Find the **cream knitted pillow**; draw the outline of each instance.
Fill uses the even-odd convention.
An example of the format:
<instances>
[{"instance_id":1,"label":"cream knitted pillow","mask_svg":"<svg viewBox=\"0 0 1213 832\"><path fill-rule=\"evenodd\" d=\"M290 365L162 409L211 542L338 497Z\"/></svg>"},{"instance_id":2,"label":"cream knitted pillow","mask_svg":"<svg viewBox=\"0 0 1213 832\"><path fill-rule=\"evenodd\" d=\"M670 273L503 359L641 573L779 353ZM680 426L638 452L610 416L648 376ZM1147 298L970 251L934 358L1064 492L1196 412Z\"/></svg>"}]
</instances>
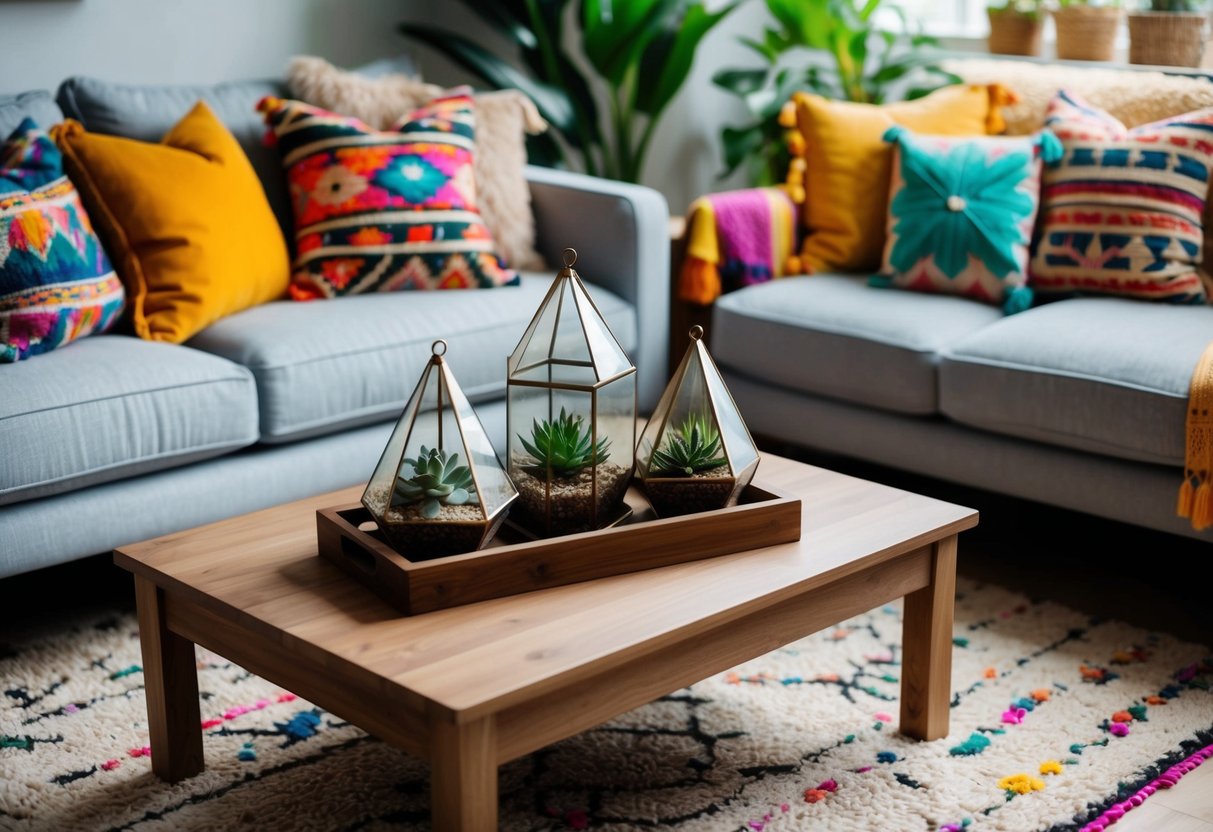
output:
<instances>
[{"instance_id":1,"label":"cream knitted pillow","mask_svg":"<svg viewBox=\"0 0 1213 832\"><path fill-rule=\"evenodd\" d=\"M943 67L959 76L967 83L1001 83L1019 95L1021 101L1003 109L1008 135L1029 135L1042 128L1049 102L1059 90L1065 89L1077 94L1091 104L1105 111L1129 128L1213 106L1213 83L1202 77L1183 77L1152 70L1139 70L1075 67L1058 64L1042 64L1019 60L954 58L943 62Z\"/></svg>"},{"instance_id":2,"label":"cream knitted pillow","mask_svg":"<svg viewBox=\"0 0 1213 832\"><path fill-rule=\"evenodd\" d=\"M475 94L476 115L474 165L478 208L497 245L497 250L511 268L526 270L544 269L543 260L534 249L535 231L529 189L522 170L526 162L525 133L542 133L547 127L532 101L518 90L507 90ZM338 68L320 57L300 56L291 60L286 77L293 98L344 115L355 117L376 129L387 129L401 116L445 92L443 88L399 73L372 78Z\"/></svg>"}]
</instances>

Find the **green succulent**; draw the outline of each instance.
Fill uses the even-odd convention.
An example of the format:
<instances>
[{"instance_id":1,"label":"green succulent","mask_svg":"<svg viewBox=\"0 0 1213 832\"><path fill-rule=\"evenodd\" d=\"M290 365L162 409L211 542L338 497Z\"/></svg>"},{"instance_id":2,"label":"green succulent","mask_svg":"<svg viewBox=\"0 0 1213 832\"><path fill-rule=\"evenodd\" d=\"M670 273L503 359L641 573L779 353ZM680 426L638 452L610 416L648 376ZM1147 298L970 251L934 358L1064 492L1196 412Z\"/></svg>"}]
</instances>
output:
<instances>
[{"instance_id":1,"label":"green succulent","mask_svg":"<svg viewBox=\"0 0 1213 832\"><path fill-rule=\"evenodd\" d=\"M689 476L695 473L717 468L728 463L725 458L717 455L722 447L719 433L707 415L692 413L673 431L667 431L665 444L653 454L649 472Z\"/></svg>"},{"instance_id":2,"label":"green succulent","mask_svg":"<svg viewBox=\"0 0 1213 832\"><path fill-rule=\"evenodd\" d=\"M609 456L610 439L604 437L593 445L590 430L585 427L582 416L568 415L563 407L558 418L551 420L533 420L532 437L529 442L522 434L518 437L526 451L535 459L538 467L551 470L554 475L570 477L589 465L604 462Z\"/></svg>"},{"instance_id":3,"label":"green succulent","mask_svg":"<svg viewBox=\"0 0 1213 832\"><path fill-rule=\"evenodd\" d=\"M438 516L442 505L456 506L468 503L475 496L474 481L468 466L459 464L459 456L456 452L449 455L444 451L436 448L428 450L423 444L417 457L403 459L404 463L413 466L414 474L410 477L398 476L394 488L396 501L406 505L421 503L421 515L428 520Z\"/></svg>"}]
</instances>

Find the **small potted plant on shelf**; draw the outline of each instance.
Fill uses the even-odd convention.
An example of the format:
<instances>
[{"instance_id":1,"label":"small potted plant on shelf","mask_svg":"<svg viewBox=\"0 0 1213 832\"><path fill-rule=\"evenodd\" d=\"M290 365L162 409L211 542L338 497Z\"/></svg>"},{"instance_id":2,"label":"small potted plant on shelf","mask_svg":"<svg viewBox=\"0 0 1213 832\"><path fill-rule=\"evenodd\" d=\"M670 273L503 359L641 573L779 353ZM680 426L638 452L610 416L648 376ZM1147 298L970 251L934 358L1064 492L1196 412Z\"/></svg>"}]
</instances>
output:
<instances>
[{"instance_id":1,"label":"small potted plant on shelf","mask_svg":"<svg viewBox=\"0 0 1213 832\"><path fill-rule=\"evenodd\" d=\"M1056 55L1058 59L1101 61L1110 61L1114 59L1116 38L1122 15L1120 0L1057 0L1058 6L1052 10L1056 33Z\"/></svg>"},{"instance_id":2,"label":"small potted plant on shelf","mask_svg":"<svg viewBox=\"0 0 1213 832\"><path fill-rule=\"evenodd\" d=\"M1142 9L1128 14L1129 38L1129 63L1165 66L1201 67L1207 34L1208 14L1207 3L1200 0L1148 0Z\"/></svg>"},{"instance_id":3,"label":"small potted plant on shelf","mask_svg":"<svg viewBox=\"0 0 1213 832\"><path fill-rule=\"evenodd\" d=\"M759 461L758 451L724 382L702 341L703 329L695 325L689 332L691 343L642 433L636 456L637 480L658 517L669 517L723 508L736 503L742 490L750 483Z\"/></svg>"},{"instance_id":4,"label":"small potted plant on shelf","mask_svg":"<svg viewBox=\"0 0 1213 832\"><path fill-rule=\"evenodd\" d=\"M1044 0L1007 0L986 7L990 30L987 42L989 51L994 54L1040 56L1042 52L1042 39L1044 24Z\"/></svg>"}]
</instances>

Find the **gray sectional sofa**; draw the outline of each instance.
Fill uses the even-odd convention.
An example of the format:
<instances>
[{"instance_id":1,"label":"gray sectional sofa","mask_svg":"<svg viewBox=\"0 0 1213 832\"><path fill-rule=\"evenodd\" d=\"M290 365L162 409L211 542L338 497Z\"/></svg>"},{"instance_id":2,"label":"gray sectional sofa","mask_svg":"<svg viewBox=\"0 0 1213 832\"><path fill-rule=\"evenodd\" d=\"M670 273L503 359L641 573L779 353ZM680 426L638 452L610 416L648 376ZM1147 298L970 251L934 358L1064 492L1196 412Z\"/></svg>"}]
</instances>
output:
<instances>
[{"instance_id":1,"label":"gray sectional sofa","mask_svg":"<svg viewBox=\"0 0 1213 832\"><path fill-rule=\"evenodd\" d=\"M447 339L449 364L500 448L503 437L506 360L538 306L554 271L522 275L522 286L480 291L408 292L305 303L277 301L225 318L181 346L147 342L122 333L91 336L55 351L0 368L0 578L108 551L121 545L367 480L437 338ZM579 250L578 270L636 367L641 409L650 409L666 383L669 255L667 203L652 189L547 169L527 169L537 229L537 248L551 264L566 245ZM261 145L262 124L253 106L265 94L286 94L281 83L256 81L197 87L130 86L74 77L57 90L0 97L0 134L7 136L26 114L47 127L69 115L91 130L156 141L201 97L208 100L248 153L285 230L291 226L285 184L275 153Z\"/></svg>"}]
</instances>

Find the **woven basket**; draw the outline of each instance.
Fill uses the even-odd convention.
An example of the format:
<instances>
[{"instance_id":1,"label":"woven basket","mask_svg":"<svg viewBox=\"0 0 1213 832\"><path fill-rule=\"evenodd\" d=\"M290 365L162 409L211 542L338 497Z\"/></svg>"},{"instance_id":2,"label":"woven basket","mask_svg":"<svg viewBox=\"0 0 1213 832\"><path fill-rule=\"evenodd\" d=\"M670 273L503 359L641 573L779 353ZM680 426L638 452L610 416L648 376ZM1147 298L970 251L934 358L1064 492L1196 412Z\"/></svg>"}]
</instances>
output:
<instances>
[{"instance_id":1,"label":"woven basket","mask_svg":"<svg viewBox=\"0 0 1213 832\"><path fill-rule=\"evenodd\" d=\"M1116 34L1121 18L1121 9L1117 7L1075 5L1056 9L1052 13L1056 30L1056 54L1058 59L1101 61L1110 61L1114 59Z\"/></svg>"},{"instance_id":2,"label":"woven basket","mask_svg":"<svg viewBox=\"0 0 1213 832\"><path fill-rule=\"evenodd\" d=\"M987 8L990 29L988 40L988 49L993 54L1032 56L1039 56L1042 52L1043 21L1039 18L1034 19L1012 12L998 12Z\"/></svg>"},{"instance_id":3,"label":"woven basket","mask_svg":"<svg viewBox=\"0 0 1213 832\"><path fill-rule=\"evenodd\" d=\"M1165 66L1200 67L1202 60L1207 20L1204 14L1187 12L1142 12L1129 14L1128 21L1130 38L1129 63Z\"/></svg>"}]
</instances>

